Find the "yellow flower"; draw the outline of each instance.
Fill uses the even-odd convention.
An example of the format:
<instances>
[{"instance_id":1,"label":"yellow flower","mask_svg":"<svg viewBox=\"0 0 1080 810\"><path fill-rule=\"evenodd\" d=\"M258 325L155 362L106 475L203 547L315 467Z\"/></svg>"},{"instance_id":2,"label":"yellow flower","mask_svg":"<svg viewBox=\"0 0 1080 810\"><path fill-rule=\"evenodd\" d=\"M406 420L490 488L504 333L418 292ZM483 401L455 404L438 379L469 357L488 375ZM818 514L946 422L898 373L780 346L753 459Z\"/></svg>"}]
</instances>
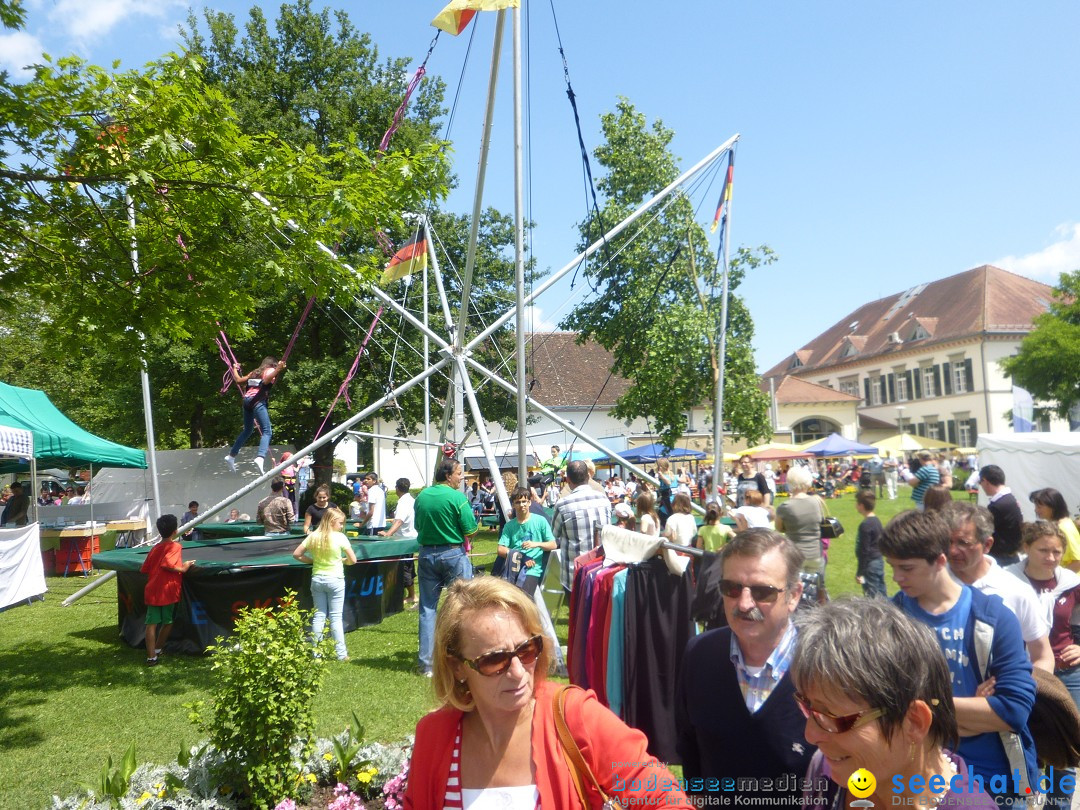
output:
<instances>
[{"instance_id":1,"label":"yellow flower","mask_svg":"<svg viewBox=\"0 0 1080 810\"><path fill-rule=\"evenodd\" d=\"M317 776L313 773L308 773L306 777L309 782L314 783L317 781Z\"/></svg>"},{"instance_id":2,"label":"yellow flower","mask_svg":"<svg viewBox=\"0 0 1080 810\"><path fill-rule=\"evenodd\" d=\"M360 783L365 784L369 783L371 781L373 774L368 771L361 771L357 773L357 778Z\"/></svg>"},{"instance_id":3,"label":"yellow flower","mask_svg":"<svg viewBox=\"0 0 1080 810\"><path fill-rule=\"evenodd\" d=\"M166 792L163 788L158 792L157 797L160 799L164 799L166 796Z\"/></svg>"},{"instance_id":4,"label":"yellow flower","mask_svg":"<svg viewBox=\"0 0 1080 810\"><path fill-rule=\"evenodd\" d=\"M223 785L219 788L219 792L223 795L231 794L231 787L227 785Z\"/></svg>"},{"instance_id":5,"label":"yellow flower","mask_svg":"<svg viewBox=\"0 0 1080 810\"><path fill-rule=\"evenodd\" d=\"M144 792L137 800L137 804L141 804L148 800L152 795L148 792Z\"/></svg>"},{"instance_id":6,"label":"yellow flower","mask_svg":"<svg viewBox=\"0 0 1080 810\"><path fill-rule=\"evenodd\" d=\"M328 752L323 754L323 759L329 761L333 759L333 755Z\"/></svg>"}]
</instances>

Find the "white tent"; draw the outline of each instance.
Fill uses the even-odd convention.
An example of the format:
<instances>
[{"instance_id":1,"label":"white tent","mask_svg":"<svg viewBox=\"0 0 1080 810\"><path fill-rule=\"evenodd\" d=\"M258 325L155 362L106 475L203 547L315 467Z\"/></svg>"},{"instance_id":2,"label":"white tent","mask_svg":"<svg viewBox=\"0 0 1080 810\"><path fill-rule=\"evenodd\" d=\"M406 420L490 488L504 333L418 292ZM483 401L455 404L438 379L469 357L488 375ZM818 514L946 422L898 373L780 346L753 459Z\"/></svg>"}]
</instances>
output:
<instances>
[{"instance_id":1,"label":"white tent","mask_svg":"<svg viewBox=\"0 0 1080 810\"><path fill-rule=\"evenodd\" d=\"M6 529L0 527L0 610L22 603L42 598L47 589L40 549L40 538L38 522L31 522L28 526ZM35 469L34 460L33 435L30 431L0 425L0 455L30 460L33 478ZM28 496L33 500L34 494L32 489Z\"/></svg>"},{"instance_id":2,"label":"white tent","mask_svg":"<svg viewBox=\"0 0 1080 810\"><path fill-rule=\"evenodd\" d=\"M980 434L976 445L980 467L990 464L998 465L1005 473L1006 483L1012 490L1021 508L1025 521L1036 520L1033 506L1029 500L1029 494L1036 489L1051 487L1061 492L1071 511L1075 514L1080 504L1080 433L1032 433L1019 433ZM979 502L986 506L987 498L980 491Z\"/></svg>"},{"instance_id":3,"label":"white tent","mask_svg":"<svg viewBox=\"0 0 1080 810\"><path fill-rule=\"evenodd\" d=\"M173 513L179 518L187 511L189 502L197 501L204 510L257 477L258 473L248 456L243 457L236 473L230 472L224 460L229 448L211 448L190 450L157 451L158 481L161 500L161 514ZM141 515L146 516L145 505L153 495L147 470L116 468L102 468L93 479L94 498L99 501L137 504L142 506ZM270 493L268 481L264 491L256 490L245 495L231 505L254 519L258 502ZM271 455L279 459L284 447L271 448ZM227 511L210 519L224 521L228 515Z\"/></svg>"}]
</instances>

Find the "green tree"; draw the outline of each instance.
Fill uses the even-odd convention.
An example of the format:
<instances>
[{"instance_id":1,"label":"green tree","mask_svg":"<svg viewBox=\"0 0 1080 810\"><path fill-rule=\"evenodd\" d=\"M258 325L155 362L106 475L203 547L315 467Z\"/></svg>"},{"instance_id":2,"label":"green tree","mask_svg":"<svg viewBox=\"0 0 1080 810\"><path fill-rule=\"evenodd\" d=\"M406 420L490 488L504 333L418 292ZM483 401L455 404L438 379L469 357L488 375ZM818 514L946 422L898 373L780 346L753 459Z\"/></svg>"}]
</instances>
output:
<instances>
[{"instance_id":1,"label":"green tree","mask_svg":"<svg viewBox=\"0 0 1080 810\"><path fill-rule=\"evenodd\" d=\"M232 15L208 10L201 21L189 16L185 39L189 48L207 61L207 75L230 97L245 131L273 131L290 142L321 152L345 138L376 148L405 93L410 73L407 59L381 59L370 37L357 31L344 11L314 11L308 0L282 5L278 19L271 26L259 8L252 8L241 33ZM379 302L364 286L350 290L317 289L321 305L313 313L290 360L290 372L270 403L276 438L303 444L314 436L362 340ZM418 373L425 363L411 348L422 345L419 332L388 309L350 388L354 402L361 407ZM512 222L500 213L489 209L483 215L472 301L473 309L487 313L513 300ZM305 300L294 289L268 290L255 320L256 328L236 342L237 355L249 362L275 350L288 336L284 324L293 324ZM435 140L444 91L442 80L428 77L416 90L401 125L388 145L388 154L417 151ZM435 212L429 215L448 256L442 261L447 291L453 300L461 288L450 266L464 267L468 218ZM419 387L393 403L402 434L417 429L422 415L422 391ZM374 230L355 229L339 235L336 245L347 255L360 251L384 257ZM489 386L480 393L487 410L498 418L514 411L500 392ZM328 475L332 446L326 445L316 455L316 469ZM443 323L433 278L430 293L432 325ZM418 277L408 289L408 307L419 309L422 295ZM408 239L406 229L386 228L396 245ZM328 424L328 429L349 416L344 401ZM433 380L432 391L441 395L446 387ZM388 292L400 298L403 288L397 284ZM497 355L494 343L485 350ZM505 342L507 329L496 339Z\"/></svg>"},{"instance_id":2,"label":"green tree","mask_svg":"<svg viewBox=\"0 0 1080 810\"><path fill-rule=\"evenodd\" d=\"M629 389L616 403L613 414L621 419L650 416L662 442L673 447L686 429L686 411L712 402L718 373L718 337L720 322L720 271L703 229L696 223L689 199L675 195L654 219L637 231L608 242L584 272L595 294L571 313L561 325L580 333L580 340L595 340L614 354L614 372L632 381ZM600 117L605 142L593 151L605 173L597 183L604 200L599 220L609 229L678 176L678 160L669 152L673 132L657 120L650 125L628 100L620 97L615 110ZM725 365L724 418L732 423L736 433L754 441L770 436L767 395L760 390L751 346L753 322L744 301L733 293L729 299ZM771 263L775 257L767 246L738 249L730 265L730 289L736 289L747 271ZM583 246L600 236L599 222L590 219L580 225Z\"/></svg>"},{"instance_id":3,"label":"green tree","mask_svg":"<svg viewBox=\"0 0 1080 810\"><path fill-rule=\"evenodd\" d=\"M1032 331L1024 338L1017 353L1001 361L1002 370L1019 386L1029 391L1035 399L1053 403L1058 416L1067 417L1071 408L1080 403L1080 270L1061 274L1047 312L1035 318Z\"/></svg>"}]
</instances>

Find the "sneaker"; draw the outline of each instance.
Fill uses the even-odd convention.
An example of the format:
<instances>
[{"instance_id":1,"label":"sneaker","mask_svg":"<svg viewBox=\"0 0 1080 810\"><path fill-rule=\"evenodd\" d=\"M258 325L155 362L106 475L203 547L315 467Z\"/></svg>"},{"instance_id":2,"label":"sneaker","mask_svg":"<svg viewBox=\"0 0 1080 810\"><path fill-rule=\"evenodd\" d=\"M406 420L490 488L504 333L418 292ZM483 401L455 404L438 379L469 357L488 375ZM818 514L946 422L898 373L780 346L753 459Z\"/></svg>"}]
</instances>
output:
<instances>
[{"instance_id":1,"label":"sneaker","mask_svg":"<svg viewBox=\"0 0 1080 810\"><path fill-rule=\"evenodd\" d=\"M159 648L155 650L155 658L159 657L159 656L163 655L163 649Z\"/></svg>"},{"instance_id":2,"label":"sneaker","mask_svg":"<svg viewBox=\"0 0 1080 810\"><path fill-rule=\"evenodd\" d=\"M235 457L230 454L225 457L226 462L229 467L230 471L236 472L236 461Z\"/></svg>"},{"instance_id":3,"label":"sneaker","mask_svg":"<svg viewBox=\"0 0 1080 810\"><path fill-rule=\"evenodd\" d=\"M253 460L254 465L256 466L261 475L264 471L264 457L255 457Z\"/></svg>"},{"instance_id":4,"label":"sneaker","mask_svg":"<svg viewBox=\"0 0 1080 810\"><path fill-rule=\"evenodd\" d=\"M158 665L158 658L156 657L146 659L146 665L151 667Z\"/></svg>"}]
</instances>

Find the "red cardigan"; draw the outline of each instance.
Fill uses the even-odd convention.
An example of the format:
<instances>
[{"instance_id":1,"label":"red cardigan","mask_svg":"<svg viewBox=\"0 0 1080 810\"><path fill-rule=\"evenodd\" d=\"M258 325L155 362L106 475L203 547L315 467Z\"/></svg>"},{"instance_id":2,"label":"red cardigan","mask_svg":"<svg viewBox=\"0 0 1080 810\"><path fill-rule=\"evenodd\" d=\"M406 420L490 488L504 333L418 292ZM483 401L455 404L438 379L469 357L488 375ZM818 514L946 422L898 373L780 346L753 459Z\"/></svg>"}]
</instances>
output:
<instances>
[{"instance_id":1,"label":"red cardigan","mask_svg":"<svg viewBox=\"0 0 1080 810\"><path fill-rule=\"evenodd\" d=\"M628 726L597 700L594 692L574 689L568 693L565 706L567 724L586 762L608 795L622 799L637 798L632 804L653 807L687 807L689 803L676 780L667 769L646 751L647 739L641 732ZM442 810L454 738L463 713L451 707L445 707L424 717L418 724L404 804L410 810ZM545 681L537 688L532 727L532 756L541 807L545 810L580 810L581 806L555 727L552 696L562 685ZM601 802L590 785L586 790L593 805L599 807Z\"/></svg>"}]
</instances>

